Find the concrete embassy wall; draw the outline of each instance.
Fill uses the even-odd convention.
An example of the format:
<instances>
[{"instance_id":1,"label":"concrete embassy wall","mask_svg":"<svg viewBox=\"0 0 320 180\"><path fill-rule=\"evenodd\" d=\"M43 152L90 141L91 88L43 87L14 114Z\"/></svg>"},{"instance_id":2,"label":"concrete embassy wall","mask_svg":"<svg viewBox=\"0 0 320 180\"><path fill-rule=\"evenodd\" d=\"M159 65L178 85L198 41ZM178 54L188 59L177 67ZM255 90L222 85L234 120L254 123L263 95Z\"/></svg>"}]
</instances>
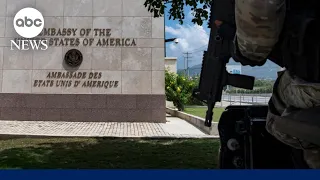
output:
<instances>
[{"instance_id":1,"label":"concrete embassy wall","mask_svg":"<svg viewBox=\"0 0 320 180\"><path fill-rule=\"evenodd\" d=\"M144 6L144 0L0 0L0 95L1 119L32 120L97 121L136 121L165 122L164 62L164 18L153 18ZM26 7L33 7L40 11L44 17L44 31L37 37L48 40L49 47L46 51L36 50L31 50L24 51L16 49L12 50L10 40L16 40L21 37L16 33L13 27L13 18L18 11ZM65 55L71 49L77 49L82 53L83 61L79 67L71 67L64 61Z\"/></svg>"}]
</instances>

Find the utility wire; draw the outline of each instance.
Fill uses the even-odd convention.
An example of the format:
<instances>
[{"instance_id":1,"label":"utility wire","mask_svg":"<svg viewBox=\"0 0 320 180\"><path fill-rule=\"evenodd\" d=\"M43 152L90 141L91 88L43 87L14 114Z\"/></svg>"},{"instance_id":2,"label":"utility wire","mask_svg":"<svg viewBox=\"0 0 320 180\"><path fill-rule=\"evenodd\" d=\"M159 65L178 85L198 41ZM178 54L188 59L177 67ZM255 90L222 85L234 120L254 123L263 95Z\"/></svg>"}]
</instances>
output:
<instances>
[{"instance_id":1,"label":"utility wire","mask_svg":"<svg viewBox=\"0 0 320 180\"><path fill-rule=\"evenodd\" d=\"M207 47L207 45L203 45L205 46L202 46L191 51L188 52L192 53L197 52L203 50L201 49Z\"/></svg>"}]
</instances>

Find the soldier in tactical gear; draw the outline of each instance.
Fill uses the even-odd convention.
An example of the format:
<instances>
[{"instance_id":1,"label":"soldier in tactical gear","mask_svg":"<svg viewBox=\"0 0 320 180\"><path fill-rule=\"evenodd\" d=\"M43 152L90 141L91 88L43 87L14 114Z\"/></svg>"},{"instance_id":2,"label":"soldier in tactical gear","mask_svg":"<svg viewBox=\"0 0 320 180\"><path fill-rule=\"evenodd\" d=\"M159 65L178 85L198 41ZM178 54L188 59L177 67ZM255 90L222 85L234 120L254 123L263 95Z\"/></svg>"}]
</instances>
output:
<instances>
[{"instance_id":1,"label":"soldier in tactical gear","mask_svg":"<svg viewBox=\"0 0 320 180\"><path fill-rule=\"evenodd\" d=\"M319 107L320 103L320 61L319 57L320 53L319 36L319 15L317 11L320 7L315 0L235 0L235 20L237 28L234 43L233 59L243 65L262 66L268 59L286 69L278 74L278 78L274 85L274 91L269 103L269 110L266 122L266 128L268 132L284 143L289 145L294 148L303 150L304 154L304 159L310 168L320 168L320 149L319 140L313 141L309 139L317 133L320 134L320 115L316 113L312 115L305 112L306 116L302 117L304 124L300 126L298 123L290 127L290 122L296 122L298 117L293 115L308 109ZM284 118L287 118L288 122L287 126L294 130L300 128L300 134L289 134L283 131L277 125L278 122L284 122ZM307 129L308 121L314 121L314 125Z\"/></svg>"}]
</instances>

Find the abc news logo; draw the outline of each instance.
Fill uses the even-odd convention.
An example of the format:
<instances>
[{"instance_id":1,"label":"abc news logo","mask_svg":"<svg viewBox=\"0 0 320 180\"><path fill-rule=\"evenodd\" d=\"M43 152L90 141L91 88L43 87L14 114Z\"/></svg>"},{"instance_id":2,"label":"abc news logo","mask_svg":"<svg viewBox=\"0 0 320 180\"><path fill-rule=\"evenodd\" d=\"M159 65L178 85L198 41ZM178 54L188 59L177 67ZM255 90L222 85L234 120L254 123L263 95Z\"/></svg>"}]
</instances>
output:
<instances>
[{"instance_id":1,"label":"abc news logo","mask_svg":"<svg viewBox=\"0 0 320 180\"><path fill-rule=\"evenodd\" d=\"M19 50L30 50L28 49L37 50L44 50L48 49L48 41L43 39L31 39L39 35L42 31L44 27L44 19L41 13L37 10L33 8L24 8L19 11L15 16L13 22L14 28L17 33L21 36L27 39L21 39L11 40L11 51L15 48Z\"/></svg>"},{"instance_id":2,"label":"abc news logo","mask_svg":"<svg viewBox=\"0 0 320 180\"><path fill-rule=\"evenodd\" d=\"M37 27L41 27L42 23L41 19L37 19L33 20L28 18L28 17L25 16L25 19L20 19L22 18L17 19L16 22L15 21L17 27L32 27L33 25Z\"/></svg>"}]
</instances>

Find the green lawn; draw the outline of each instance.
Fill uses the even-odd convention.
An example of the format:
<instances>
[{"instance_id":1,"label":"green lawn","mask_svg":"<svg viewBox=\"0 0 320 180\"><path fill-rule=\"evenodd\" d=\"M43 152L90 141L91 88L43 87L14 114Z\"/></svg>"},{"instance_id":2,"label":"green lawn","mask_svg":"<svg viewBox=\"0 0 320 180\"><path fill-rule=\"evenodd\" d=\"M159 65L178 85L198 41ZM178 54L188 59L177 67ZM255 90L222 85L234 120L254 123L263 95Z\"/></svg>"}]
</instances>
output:
<instances>
[{"instance_id":1,"label":"green lawn","mask_svg":"<svg viewBox=\"0 0 320 180\"><path fill-rule=\"evenodd\" d=\"M188 107L190 108L185 108L184 112L190 114L200 117L205 118L206 113L207 109L207 107ZM223 113L224 109L225 108L214 108L214 113L213 120L216 122L218 122L222 113Z\"/></svg>"},{"instance_id":2,"label":"green lawn","mask_svg":"<svg viewBox=\"0 0 320 180\"><path fill-rule=\"evenodd\" d=\"M217 168L217 157L219 145L219 141L211 139L188 139L162 140L124 139L102 138L16 138L18 139L0 140L0 168L36 169L103 169L107 168L112 169L212 169Z\"/></svg>"}]
</instances>

